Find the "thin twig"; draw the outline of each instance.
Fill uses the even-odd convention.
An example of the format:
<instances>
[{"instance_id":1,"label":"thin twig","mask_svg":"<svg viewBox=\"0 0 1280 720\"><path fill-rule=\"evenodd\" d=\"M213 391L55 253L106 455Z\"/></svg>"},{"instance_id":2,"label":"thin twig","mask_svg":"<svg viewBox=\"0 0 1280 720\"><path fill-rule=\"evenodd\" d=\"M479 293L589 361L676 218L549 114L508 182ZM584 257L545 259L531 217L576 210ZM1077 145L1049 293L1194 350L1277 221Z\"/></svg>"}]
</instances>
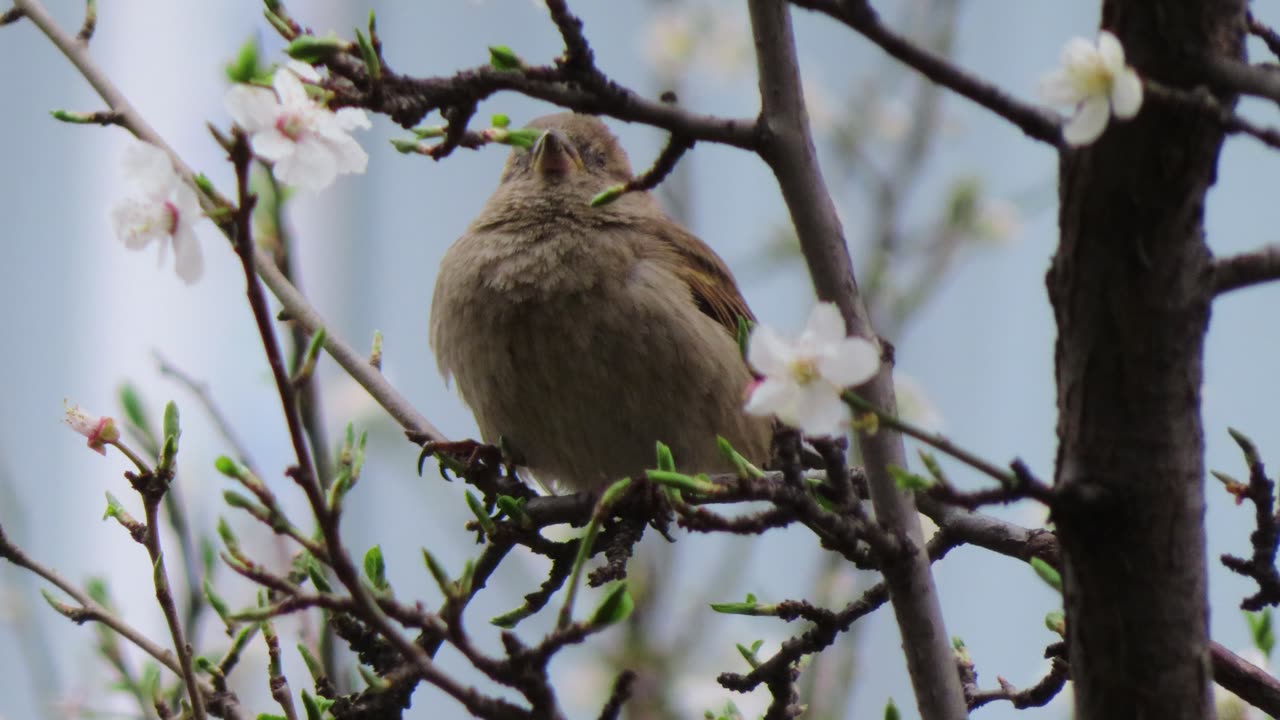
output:
<instances>
[{"instance_id":1,"label":"thin twig","mask_svg":"<svg viewBox=\"0 0 1280 720\"><path fill-rule=\"evenodd\" d=\"M795 5L823 13L845 24L876 44L889 54L933 81L969 99L1014 124L1030 137L1060 148L1063 144L1059 120L1051 113L1039 107L1022 102L990 83L962 69L945 59L917 46L883 25L875 11L865 0L791 0Z\"/></svg>"},{"instance_id":2,"label":"thin twig","mask_svg":"<svg viewBox=\"0 0 1280 720\"><path fill-rule=\"evenodd\" d=\"M173 477L149 474L134 481L134 486L142 498L145 512L146 531L143 543L151 560L153 582L156 599L162 610L172 638L183 678L196 720L204 720L206 714L203 695L200 691L195 673L192 649L185 639L182 620L178 611L167 573L165 558L160 539L160 504Z\"/></svg>"},{"instance_id":3,"label":"thin twig","mask_svg":"<svg viewBox=\"0 0 1280 720\"><path fill-rule=\"evenodd\" d=\"M61 28L38 0L14 0L15 6L34 22L91 85L112 111L120 114L124 126L137 137L166 151L177 170L190 182L194 172L134 107L83 47ZM329 330L324 345L326 351L412 436L431 439L444 439L444 435L422 415L359 353ZM314 308L275 266L274 261L261 250L255 250L253 257L254 267L291 318L312 332L330 327ZM231 204L224 199L218 204L201 194L207 212L218 207L229 208ZM231 233L230 226L219 226L224 233Z\"/></svg>"},{"instance_id":4,"label":"thin twig","mask_svg":"<svg viewBox=\"0 0 1280 720\"><path fill-rule=\"evenodd\" d=\"M1273 55L1280 57L1280 34L1270 27L1258 20L1251 11L1247 13L1246 20L1249 33L1261 39Z\"/></svg>"},{"instance_id":5,"label":"thin twig","mask_svg":"<svg viewBox=\"0 0 1280 720\"><path fill-rule=\"evenodd\" d=\"M100 605L85 592L61 576L58 572L35 561L20 548L10 543L0 526L0 558L37 575L75 600L79 607L74 609L76 615L70 618L78 623L97 622L113 631L177 675L182 676L182 669L173 651L154 642L108 609ZM210 709L222 717L237 720L242 717L236 697L232 694L219 694L208 684L200 680L197 684L200 691L209 701Z\"/></svg>"},{"instance_id":6,"label":"thin twig","mask_svg":"<svg viewBox=\"0 0 1280 720\"><path fill-rule=\"evenodd\" d=\"M256 475L260 475L247 448L237 435L232 425L214 399L206 382L198 380L181 369L156 352L154 358L157 364L157 368L161 375L171 377L196 397L214 424L215 428L234 455L236 460Z\"/></svg>"},{"instance_id":7,"label":"thin twig","mask_svg":"<svg viewBox=\"0 0 1280 720\"><path fill-rule=\"evenodd\" d=\"M1193 90L1185 90L1161 84L1148 78L1144 83L1145 90L1151 97L1173 102L1206 115L1217 121L1226 132L1233 134L1244 134L1250 136L1271 147L1280 149L1280 129L1259 125L1233 112L1203 86Z\"/></svg>"}]
</instances>

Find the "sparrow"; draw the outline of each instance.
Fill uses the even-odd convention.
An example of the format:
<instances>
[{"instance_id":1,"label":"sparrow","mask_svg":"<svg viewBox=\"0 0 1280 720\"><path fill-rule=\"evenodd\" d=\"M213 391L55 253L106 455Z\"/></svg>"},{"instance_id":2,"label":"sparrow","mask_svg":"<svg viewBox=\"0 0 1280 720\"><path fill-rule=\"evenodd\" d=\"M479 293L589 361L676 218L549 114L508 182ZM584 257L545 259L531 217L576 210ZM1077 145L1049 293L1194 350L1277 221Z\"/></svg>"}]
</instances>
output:
<instances>
[{"instance_id":1,"label":"sparrow","mask_svg":"<svg viewBox=\"0 0 1280 720\"><path fill-rule=\"evenodd\" d=\"M472 409L484 442L503 445L538 480L570 491L597 491L616 480L655 467L655 443L660 441L670 447L678 471L714 473L733 469L717 448L717 434L724 437L748 460L760 466L769 458L771 421L743 413L744 395L754 379L736 340L740 320L755 320L725 263L713 250L666 214L651 193L630 191L607 205L592 207L589 201L602 190L633 178L628 157L608 128L594 116L566 113L537 118L528 127L543 131L531 149L515 148L507 161L498 186L477 217L443 256L432 298L429 339L446 382L452 377L464 402Z\"/></svg>"}]
</instances>

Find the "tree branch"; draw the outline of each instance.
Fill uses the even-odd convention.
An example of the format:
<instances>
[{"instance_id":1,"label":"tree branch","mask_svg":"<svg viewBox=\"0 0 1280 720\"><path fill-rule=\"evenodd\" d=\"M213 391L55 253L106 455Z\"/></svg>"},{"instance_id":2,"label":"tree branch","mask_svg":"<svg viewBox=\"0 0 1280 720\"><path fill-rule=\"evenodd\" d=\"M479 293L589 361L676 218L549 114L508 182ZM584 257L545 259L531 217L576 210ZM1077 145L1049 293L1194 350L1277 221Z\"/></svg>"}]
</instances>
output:
<instances>
[{"instance_id":1,"label":"tree branch","mask_svg":"<svg viewBox=\"0 0 1280 720\"><path fill-rule=\"evenodd\" d=\"M360 354L328 328L320 315L278 269L271 258L259 249L255 249L253 259L255 269L292 319L314 332L322 327L326 328L325 350L410 434L422 438L444 439L443 434L423 416ZM166 151L179 172L190 182L194 174L191 169L134 107L90 56L86 48L60 27L38 0L14 0L15 6L38 27L76 68L112 110L121 116L122 125L137 137ZM216 207L211 200L198 191L207 211ZM231 240L231 226L218 226Z\"/></svg>"},{"instance_id":2,"label":"tree branch","mask_svg":"<svg viewBox=\"0 0 1280 720\"><path fill-rule=\"evenodd\" d=\"M1060 128L1061 123L1057 116L1037 106L1022 102L995 86L916 45L883 25L874 9L864 0L792 0L794 5L825 14L855 30L906 65L916 70L926 77L987 109L1015 125L1031 138L1059 147L1063 145Z\"/></svg>"},{"instance_id":3,"label":"tree branch","mask_svg":"<svg viewBox=\"0 0 1280 720\"><path fill-rule=\"evenodd\" d=\"M796 58L789 5L782 0L752 0L748 3L756 46L762 108L759 154L770 166L778 180L819 298L839 305L849 333L871 339L877 338L858 290L843 231L816 159ZM865 461L878 523L904 544L903 551L884 561L883 572L903 640L903 646L921 715L924 720L960 719L968 714L945 627L913 498L897 488L887 466L906 467L904 446L899 433L883 430L874 435L858 434L859 447ZM891 361L862 390L876 407L895 409Z\"/></svg>"},{"instance_id":4,"label":"tree branch","mask_svg":"<svg viewBox=\"0 0 1280 720\"><path fill-rule=\"evenodd\" d=\"M1280 244L1272 244L1255 251L1217 259L1212 266L1213 294L1219 295L1235 290L1270 282L1280 279Z\"/></svg>"}]
</instances>

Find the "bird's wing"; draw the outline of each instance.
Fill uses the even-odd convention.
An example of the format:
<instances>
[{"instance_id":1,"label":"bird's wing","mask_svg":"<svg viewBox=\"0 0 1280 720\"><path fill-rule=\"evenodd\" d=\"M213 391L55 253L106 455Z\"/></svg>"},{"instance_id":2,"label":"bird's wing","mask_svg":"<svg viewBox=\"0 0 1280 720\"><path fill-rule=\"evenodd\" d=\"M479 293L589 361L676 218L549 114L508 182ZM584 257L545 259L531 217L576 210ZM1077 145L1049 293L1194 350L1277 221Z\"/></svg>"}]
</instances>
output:
<instances>
[{"instance_id":1,"label":"bird's wing","mask_svg":"<svg viewBox=\"0 0 1280 720\"><path fill-rule=\"evenodd\" d=\"M652 244L652 259L666 267L687 286L701 311L721 324L731 336L737 336L739 317L754 323L754 317L723 260L706 244L687 230L669 221L652 224L654 237L660 242Z\"/></svg>"}]
</instances>

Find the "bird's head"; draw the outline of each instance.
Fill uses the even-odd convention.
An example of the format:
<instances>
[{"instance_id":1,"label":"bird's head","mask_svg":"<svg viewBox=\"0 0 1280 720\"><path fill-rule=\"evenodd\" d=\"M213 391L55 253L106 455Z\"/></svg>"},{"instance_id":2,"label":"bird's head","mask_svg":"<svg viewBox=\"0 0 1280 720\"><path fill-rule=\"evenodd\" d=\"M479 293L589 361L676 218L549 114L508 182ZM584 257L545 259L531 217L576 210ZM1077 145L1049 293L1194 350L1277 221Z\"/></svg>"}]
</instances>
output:
<instances>
[{"instance_id":1,"label":"bird's head","mask_svg":"<svg viewBox=\"0 0 1280 720\"><path fill-rule=\"evenodd\" d=\"M502 174L502 183L538 187L558 193L581 189L587 199L608 186L629 180L632 174L628 158L615 137L602 122L593 116L570 113L562 113L540 117L526 127L543 131L530 149L518 148L514 150Z\"/></svg>"}]
</instances>

